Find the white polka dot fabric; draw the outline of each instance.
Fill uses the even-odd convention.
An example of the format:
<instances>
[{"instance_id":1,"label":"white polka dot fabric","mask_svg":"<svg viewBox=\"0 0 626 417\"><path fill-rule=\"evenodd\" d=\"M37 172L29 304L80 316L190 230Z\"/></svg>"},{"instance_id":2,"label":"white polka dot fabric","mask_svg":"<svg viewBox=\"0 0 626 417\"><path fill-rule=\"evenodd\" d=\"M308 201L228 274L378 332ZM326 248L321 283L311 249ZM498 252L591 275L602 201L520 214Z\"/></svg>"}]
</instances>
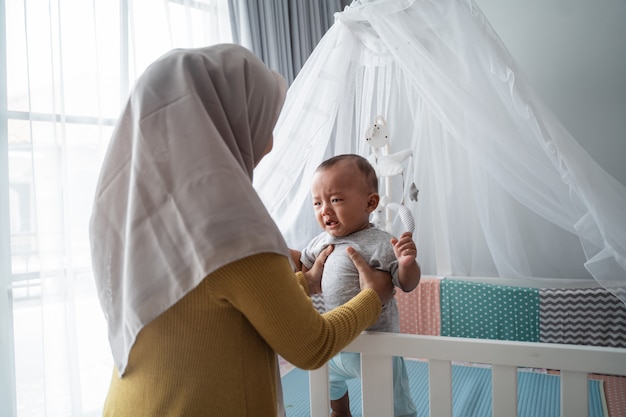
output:
<instances>
[{"instance_id":1,"label":"white polka dot fabric","mask_svg":"<svg viewBox=\"0 0 626 417\"><path fill-rule=\"evenodd\" d=\"M400 316L400 332L408 334L433 335L435 336L440 335L440 287L438 278L422 278L417 288L411 292L406 293L399 291L396 295Z\"/></svg>"}]
</instances>

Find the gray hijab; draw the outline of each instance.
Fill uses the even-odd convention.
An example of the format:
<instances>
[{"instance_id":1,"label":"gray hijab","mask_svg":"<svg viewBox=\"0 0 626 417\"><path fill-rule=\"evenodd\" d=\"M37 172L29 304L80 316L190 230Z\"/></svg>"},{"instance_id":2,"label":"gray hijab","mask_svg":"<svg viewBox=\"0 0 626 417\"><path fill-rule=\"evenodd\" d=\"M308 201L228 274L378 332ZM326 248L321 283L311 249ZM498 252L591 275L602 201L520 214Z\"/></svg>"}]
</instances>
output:
<instances>
[{"instance_id":1,"label":"gray hijab","mask_svg":"<svg viewBox=\"0 0 626 417\"><path fill-rule=\"evenodd\" d=\"M251 52L237 45L218 45L205 48L173 50L154 62L138 80L117 123L100 173L90 225L90 239L93 268L100 301L108 323L109 339L115 363L120 375L124 375L129 353L140 330L194 288L209 274L224 265L260 252L272 252L289 255L284 239L252 186L253 169L265 152L285 97L286 83L279 74L269 69Z\"/></svg>"}]
</instances>

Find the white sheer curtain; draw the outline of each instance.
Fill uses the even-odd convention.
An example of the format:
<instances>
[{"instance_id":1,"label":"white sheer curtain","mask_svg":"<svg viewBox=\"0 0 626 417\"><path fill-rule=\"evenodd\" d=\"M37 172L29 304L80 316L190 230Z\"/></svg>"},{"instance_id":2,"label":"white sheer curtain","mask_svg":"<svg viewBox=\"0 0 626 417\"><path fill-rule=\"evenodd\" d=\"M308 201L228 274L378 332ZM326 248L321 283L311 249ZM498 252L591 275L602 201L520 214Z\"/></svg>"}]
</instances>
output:
<instances>
[{"instance_id":1,"label":"white sheer curtain","mask_svg":"<svg viewBox=\"0 0 626 417\"><path fill-rule=\"evenodd\" d=\"M340 153L353 152L368 156L372 150L363 138L377 115L384 115L389 131L390 153L412 150L412 158L405 162L404 185L399 176L393 178L395 200L400 202L402 195L415 218L421 272L431 275L476 277L586 279L592 277L626 303L626 188L606 173L583 149L543 103L473 0L396 0L380 1L356 0L338 16L335 23L324 36L292 84L275 131L274 149L255 170L255 184L291 247L301 248L319 231L310 204L309 182L313 171L324 158ZM418 201L408 199L407 185L414 182L419 190Z\"/></svg>"},{"instance_id":2,"label":"white sheer curtain","mask_svg":"<svg viewBox=\"0 0 626 417\"><path fill-rule=\"evenodd\" d=\"M88 238L88 221L99 167L118 113L134 80L149 63L168 50L178 47L198 47L232 40L227 0L122 0L114 3L109 0L13 0L1 2L6 31L2 53L6 67L6 92L0 91L7 106L2 108L1 140L2 168L0 176L0 213L2 244L0 250L2 294L0 322L0 416L99 416L113 367L106 335L106 328L96 295L91 272Z\"/></svg>"}]
</instances>

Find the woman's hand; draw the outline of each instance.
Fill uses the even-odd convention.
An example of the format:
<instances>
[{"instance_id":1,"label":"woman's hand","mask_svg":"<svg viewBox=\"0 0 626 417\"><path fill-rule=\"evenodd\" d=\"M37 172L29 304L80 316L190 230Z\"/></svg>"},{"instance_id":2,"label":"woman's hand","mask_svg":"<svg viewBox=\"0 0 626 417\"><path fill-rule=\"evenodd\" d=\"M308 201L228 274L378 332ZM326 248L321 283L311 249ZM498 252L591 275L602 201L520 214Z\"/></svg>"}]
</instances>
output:
<instances>
[{"instance_id":1,"label":"woman's hand","mask_svg":"<svg viewBox=\"0 0 626 417\"><path fill-rule=\"evenodd\" d=\"M310 270L302 269L303 272L308 284L310 294L318 294L322 292L321 285L322 275L325 261L333 250L335 246L330 245L322 251L320 253L316 259L314 264Z\"/></svg>"},{"instance_id":2,"label":"woman's hand","mask_svg":"<svg viewBox=\"0 0 626 417\"><path fill-rule=\"evenodd\" d=\"M392 282L391 275L389 272L378 270L369 266L360 255L358 252L351 247L347 247L347 251L359 274L361 289L370 288L376 291L380 298L382 305L386 304L394 295L394 287Z\"/></svg>"},{"instance_id":3,"label":"woman's hand","mask_svg":"<svg viewBox=\"0 0 626 417\"><path fill-rule=\"evenodd\" d=\"M294 265L294 272L301 271L303 266L300 260L301 252L293 249L289 249L291 259Z\"/></svg>"}]
</instances>

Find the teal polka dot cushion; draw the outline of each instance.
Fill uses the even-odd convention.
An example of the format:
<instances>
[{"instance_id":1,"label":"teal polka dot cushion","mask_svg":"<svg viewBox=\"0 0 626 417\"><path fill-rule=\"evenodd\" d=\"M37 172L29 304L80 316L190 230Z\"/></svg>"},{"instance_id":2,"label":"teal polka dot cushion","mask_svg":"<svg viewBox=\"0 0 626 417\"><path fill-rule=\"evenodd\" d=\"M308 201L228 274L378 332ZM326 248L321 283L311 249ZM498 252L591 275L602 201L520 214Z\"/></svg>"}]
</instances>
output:
<instances>
[{"instance_id":1,"label":"teal polka dot cushion","mask_svg":"<svg viewBox=\"0 0 626 417\"><path fill-rule=\"evenodd\" d=\"M444 279L440 282L441 336L463 337L502 340L539 342L539 289L479 283L450 279Z\"/></svg>"}]
</instances>

